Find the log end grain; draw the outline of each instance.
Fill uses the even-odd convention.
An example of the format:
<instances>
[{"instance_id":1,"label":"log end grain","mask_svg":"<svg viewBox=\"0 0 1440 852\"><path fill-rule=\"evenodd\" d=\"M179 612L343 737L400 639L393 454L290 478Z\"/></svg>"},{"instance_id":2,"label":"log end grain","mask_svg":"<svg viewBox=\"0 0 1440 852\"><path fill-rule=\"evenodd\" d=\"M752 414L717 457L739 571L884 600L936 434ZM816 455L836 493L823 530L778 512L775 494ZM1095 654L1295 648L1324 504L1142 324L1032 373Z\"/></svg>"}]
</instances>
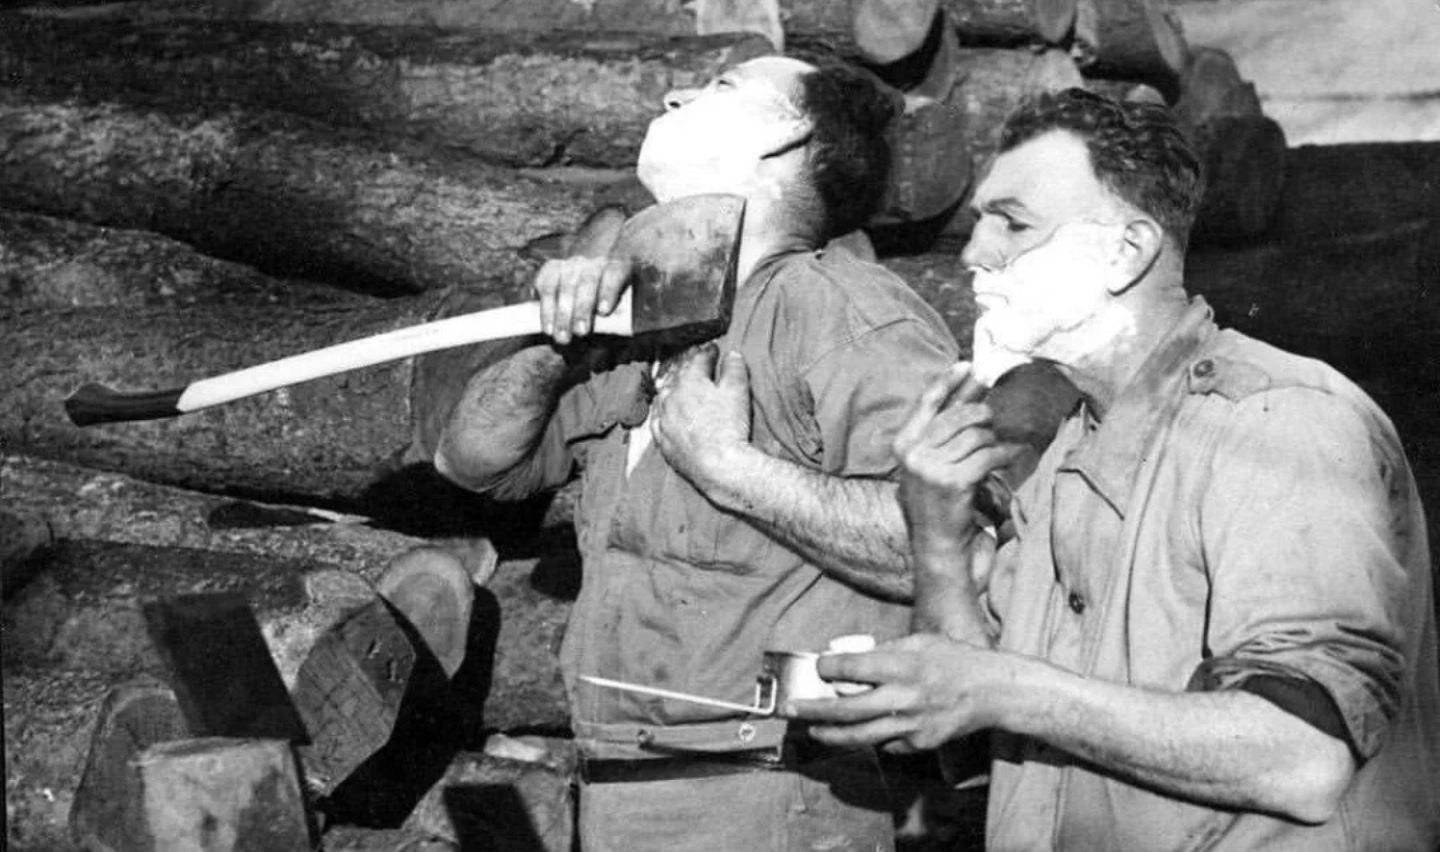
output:
<instances>
[{"instance_id":1,"label":"log end grain","mask_svg":"<svg viewBox=\"0 0 1440 852\"><path fill-rule=\"evenodd\" d=\"M135 757L143 791L144 839L120 848L159 852L176 848L225 852L260 849L270 852L307 852L312 848L310 827L293 753L288 742L282 740L209 738L172 741L151 746Z\"/></svg>"},{"instance_id":2,"label":"log end grain","mask_svg":"<svg viewBox=\"0 0 1440 852\"><path fill-rule=\"evenodd\" d=\"M1248 239L1265 233L1274 219L1282 197L1287 149L1283 131L1275 121L1263 116L1217 118L1193 134L1204 168L1206 187L1194 229L1195 239L1200 242L1219 243Z\"/></svg>"},{"instance_id":3,"label":"log end grain","mask_svg":"<svg viewBox=\"0 0 1440 852\"><path fill-rule=\"evenodd\" d=\"M144 818L144 790L135 762L140 753L154 745L190 737L192 733L185 720L175 693L159 679L144 676L117 685L107 696L93 734L89 740L89 753L70 813L70 827L75 841L86 848L119 849L148 842L150 837Z\"/></svg>"}]
</instances>

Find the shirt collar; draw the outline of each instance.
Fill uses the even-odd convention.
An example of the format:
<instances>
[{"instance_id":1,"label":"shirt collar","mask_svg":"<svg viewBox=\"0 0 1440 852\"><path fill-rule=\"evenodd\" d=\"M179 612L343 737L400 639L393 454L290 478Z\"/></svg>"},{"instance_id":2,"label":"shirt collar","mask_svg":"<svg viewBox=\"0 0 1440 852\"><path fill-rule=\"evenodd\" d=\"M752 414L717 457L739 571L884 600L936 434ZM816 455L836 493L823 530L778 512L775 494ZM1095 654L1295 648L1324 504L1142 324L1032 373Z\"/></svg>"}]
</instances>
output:
<instances>
[{"instance_id":1,"label":"shirt collar","mask_svg":"<svg viewBox=\"0 0 1440 852\"><path fill-rule=\"evenodd\" d=\"M1096 422L1088 406L1082 406L1079 436L1058 469L1079 473L1123 517L1133 483L1159 430L1172 419L1184 398L1190 362L1217 331L1211 309L1202 297L1194 297L1180 319L1146 360L1137 374L1121 393L1105 417L1093 431L1083 427Z\"/></svg>"}]
</instances>

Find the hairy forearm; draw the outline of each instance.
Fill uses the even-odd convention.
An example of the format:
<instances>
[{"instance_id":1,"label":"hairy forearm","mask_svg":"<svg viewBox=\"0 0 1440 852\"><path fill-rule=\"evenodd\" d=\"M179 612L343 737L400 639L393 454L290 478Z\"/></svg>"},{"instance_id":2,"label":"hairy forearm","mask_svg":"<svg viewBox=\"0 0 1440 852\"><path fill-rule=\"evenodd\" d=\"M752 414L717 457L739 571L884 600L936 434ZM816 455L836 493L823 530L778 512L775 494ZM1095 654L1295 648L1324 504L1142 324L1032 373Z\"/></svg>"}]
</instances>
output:
<instances>
[{"instance_id":1,"label":"hairy forearm","mask_svg":"<svg viewBox=\"0 0 1440 852\"><path fill-rule=\"evenodd\" d=\"M866 592L889 600L911 601L914 591L904 524L895 495L896 487L891 481L845 478L823 474L748 447L717 467L722 473L700 487L707 497L722 508L740 515L832 576Z\"/></svg>"},{"instance_id":2,"label":"hairy forearm","mask_svg":"<svg viewBox=\"0 0 1440 852\"><path fill-rule=\"evenodd\" d=\"M941 633L951 638L985 646L993 645L993 635L981 604L979 590L974 580L976 562L994 559L994 543L987 534L979 530L967 539L952 537L935 540L912 529L910 539L914 562L915 601L912 618L912 631Z\"/></svg>"},{"instance_id":3,"label":"hairy forearm","mask_svg":"<svg viewBox=\"0 0 1440 852\"><path fill-rule=\"evenodd\" d=\"M434 465L441 474L468 489L483 491L499 477L529 457L544 432L564 384L568 370L564 359L550 344L541 344L521 351L472 375L449 417L437 448Z\"/></svg>"},{"instance_id":4,"label":"hairy forearm","mask_svg":"<svg viewBox=\"0 0 1440 852\"><path fill-rule=\"evenodd\" d=\"M1355 767L1348 746L1257 696L1241 691L1170 693L1088 679L1041 664L1020 679L1027 685L1017 689L1001 727L1033 736L1096 765L1165 794L1210 805L1266 812L1309 823L1328 820Z\"/></svg>"}]
</instances>

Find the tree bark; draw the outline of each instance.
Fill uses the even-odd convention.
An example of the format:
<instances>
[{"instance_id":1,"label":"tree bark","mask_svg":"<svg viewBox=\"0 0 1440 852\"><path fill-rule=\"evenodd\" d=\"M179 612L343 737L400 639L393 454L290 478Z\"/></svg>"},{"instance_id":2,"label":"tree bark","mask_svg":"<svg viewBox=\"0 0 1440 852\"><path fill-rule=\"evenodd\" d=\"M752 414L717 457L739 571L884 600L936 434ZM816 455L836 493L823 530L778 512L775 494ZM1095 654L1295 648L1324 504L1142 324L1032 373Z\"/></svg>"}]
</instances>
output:
<instances>
[{"instance_id":1,"label":"tree bark","mask_svg":"<svg viewBox=\"0 0 1440 852\"><path fill-rule=\"evenodd\" d=\"M998 147L1000 133L1004 120L1025 98L1041 92L1054 91L1082 85L1083 81L1078 68L1066 52L1054 49L1041 51L990 49L973 49L960 51L958 82L951 96L952 102L959 104L966 116L966 129L961 142L970 152L978 173L982 173Z\"/></svg>"},{"instance_id":2,"label":"tree bark","mask_svg":"<svg viewBox=\"0 0 1440 852\"><path fill-rule=\"evenodd\" d=\"M337 287L271 278L248 266L209 257L180 242L150 232L92 226L70 220L0 209L0 282L5 282L0 299L16 306L81 307L131 307L166 304L270 303L277 311L299 304L362 304L370 298Z\"/></svg>"},{"instance_id":3,"label":"tree bark","mask_svg":"<svg viewBox=\"0 0 1440 852\"><path fill-rule=\"evenodd\" d=\"M1179 95L1180 76L1188 63L1188 46L1166 0L1077 0L1074 30L1076 61L1087 74L1136 80L1154 86L1173 103Z\"/></svg>"},{"instance_id":4,"label":"tree bark","mask_svg":"<svg viewBox=\"0 0 1440 852\"><path fill-rule=\"evenodd\" d=\"M377 27L237 21L69 20L0 13L0 78L23 79L30 90L152 105L229 105L290 112L328 123L384 134L409 136L430 144L466 151L512 166L586 165L632 167L649 121L662 111L662 98L669 89L701 85L730 64L772 51L764 38L740 34L677 38L586 32L438 32L432 27Z\"/></svg>"},{"instance_id":5,"label":"tree bark","mask_svg":"<svg viewBox=\"0 0 1440 852\"><path fill-rule=\"evenodd\" d=\"M942 6L966 44L1016 45L1030 43L1061 44L1070 33L1075 21L1076 0L946 0Z\"/></svg>"},{"instance_id":6,"label":"tree bark","mask_svg":"<svg viewBox=\"0 0 1440 852\"><path fill-rule=\"evenodd\" d=\"M154 231L188 243L215 257L248 263L270 274L339 283L347 288L407 293L453 285L477 285L506 275L524 280L533 267L518 254L529 240L554 231L573 229L593 209L596 187L537 180L466 157L446 154L405 141L322 127L276 113L228 111L206 113L141 110L114 103L59 102L0 89L0 193L11 207L97 224Z\"/></svg>"},{"instance_id":7,"label":"tree bark","mask_svg":"<svg viewBox=\"0 0 1440 852\"><path fill-rule=\"evenodd\" d=\"M130 477L22 455L0 455L0 512L23 521L27 527L47 530L44 547L58 540L93 540L139 545L188 548L304 562L312 566L351 573L373 585L392 560L411 549L428 544L429 540L370 526L364 518L315 512L305 507L255 503L159 485ZM492 559L477 542L468 566L476 582L483 583L493 571ZM458 553L470 554L473 550L454 544Z\"/></svg>"}]
</instances>

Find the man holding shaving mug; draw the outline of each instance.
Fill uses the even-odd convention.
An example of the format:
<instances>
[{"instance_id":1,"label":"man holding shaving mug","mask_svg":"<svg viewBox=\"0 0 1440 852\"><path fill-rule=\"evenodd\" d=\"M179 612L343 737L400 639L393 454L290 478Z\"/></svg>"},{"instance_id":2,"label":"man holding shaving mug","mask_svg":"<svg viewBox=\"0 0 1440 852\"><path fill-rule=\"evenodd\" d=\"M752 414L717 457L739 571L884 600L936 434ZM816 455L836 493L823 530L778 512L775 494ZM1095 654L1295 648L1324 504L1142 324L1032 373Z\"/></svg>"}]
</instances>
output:
<instances>
[{"instance_id":1,"label":"man holding shaving mug","mask_svg":"<svg viewBox=\"0 0 1440 852\"><path fill-rule=\"evenodd\" d=\"M867 653L821 657L820 676L876 685L858 696L790 702L786 714L812 720L812 736L829 744L875 743L897 750L934 748L982 731L992 734L987 846L991 850L1435 850L1440 839L1440 719L1433 589L1424 518L1407 462L1391 422L1361 390L1332 369L1216 326L1206 303L1183 290L1185 241L1201 196L1200 165L1165 109L1070 91L1040 97L1009 118L995 162L974 195L977 223L965 255L983 313L976 326L975 357L926 390L894 444L902 466L900 494L916 563L916 633ZM1084 396L1011 504L1013 525L991 538L972 508L978 486L1015 451L994 439L982 388L1008 367L1030 358L1053 361Z\"/></svg>"}]
</instances>

